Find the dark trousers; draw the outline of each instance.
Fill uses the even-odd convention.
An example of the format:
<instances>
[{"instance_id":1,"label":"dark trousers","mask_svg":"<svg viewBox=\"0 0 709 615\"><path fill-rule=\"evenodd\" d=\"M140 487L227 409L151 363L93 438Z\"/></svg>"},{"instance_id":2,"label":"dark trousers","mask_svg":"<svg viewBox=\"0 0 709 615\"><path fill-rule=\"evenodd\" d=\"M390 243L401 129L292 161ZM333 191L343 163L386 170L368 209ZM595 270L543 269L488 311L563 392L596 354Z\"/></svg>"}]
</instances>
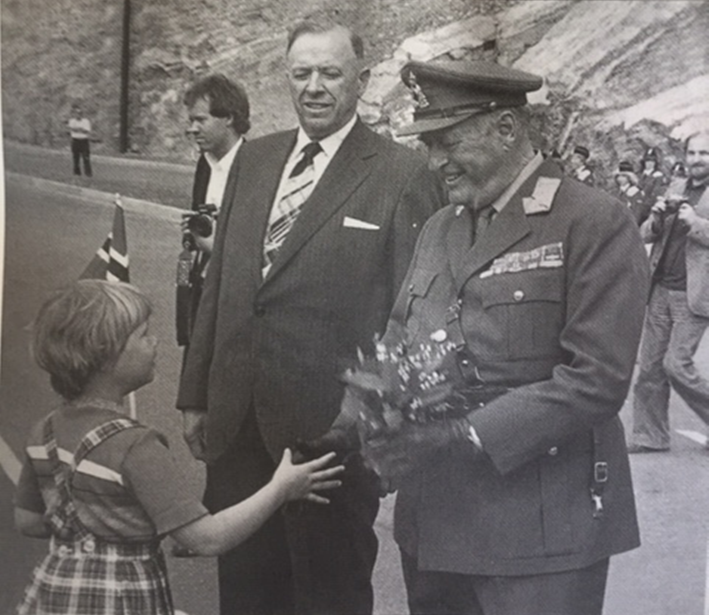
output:
<instances>
[{"instance_id":1,"label":"dark trousers","mask_svg":"<svg viewBox=\"0 0 709 615\"><path fill-rule=\"evenodd\" d=\"M416 559L402 552L402 563L411 615L601 615L602 611L609 562L607 558L586 568L550 574L523 576L483 576L418 570Z\"/></svg>"},{"instance_id":2,"label":"dark trousers","mask_svg":"<svg viewBox=\"0 0 709 615\"><path fill-rule=\"evenodd\" d=\"M320 505L303 501L289 503L255 534L241 545L219 558L220 615L369 615L374 607L371 580L378 544L373 528L379 504L376 479L357 462L349 464L343 478L343 487L328 493L330 505ZM228 451L207 469L206 505L213 513L248 497L269 481L276 466L265 449L252 412Z\"/></svg>"},{"instance_id":3,"label":"dark trousers","mask_svg":"<svg viewBox=\"0 0 709 615\"><path fill-rule=\"evenodd\" d=\"M71 146L73 161L73 171L75 175L81 175L80 160L83 158L84 172L87 177L92 177L92 171L90 159L90 150L89 139L71 139Z\"/></svg>"}]
</instances>

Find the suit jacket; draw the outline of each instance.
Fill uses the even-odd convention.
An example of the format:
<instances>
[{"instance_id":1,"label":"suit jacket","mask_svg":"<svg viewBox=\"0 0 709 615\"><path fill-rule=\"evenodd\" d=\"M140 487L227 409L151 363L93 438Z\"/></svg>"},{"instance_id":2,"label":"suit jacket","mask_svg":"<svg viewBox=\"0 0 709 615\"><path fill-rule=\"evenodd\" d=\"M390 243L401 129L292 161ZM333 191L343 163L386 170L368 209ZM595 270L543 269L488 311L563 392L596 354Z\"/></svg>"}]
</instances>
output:
<instances>
[{"instance_id":1,"label":"suit jacket","mask_svg":"<svg viewBox=\"0 0 709 615\"><path fill-rule=\"evenodd\" d=\"M709 277L707 273L709 269L709 190L705 189L704 193L695 207L695 211L699 217L690 228L688 232L685 253L687 276L687 299L690 310L695 314L699 316L709 317ZM654 276L667 246L672 221L677 214L671 214L665 217L662 224L658 224L654 216L650 216L641 227L641 235L646 243L653 243L650 255L650 263L651 275ZM680 194L684 193L687 180L682 180L672 184L668 191L674 194Z\"/></svg>"},{"instance_id":2,"label":"suit jacket","mask_svg":"<svg viewBox=\"0 0 709 615\"><path fill-rule=\"evenodd\" d=\"M283 169L296 137L296 131L278 133L243 144L238 167L227 186L213 253L178 395L177 408L207 409L207 455L211 461L220 456L237 433L247 412L252 406L267 449L278 459L284 447L324 434L338 413L343 390L338 378L345 361L354 359L357 348L370 349L375 333L383 334L390 310L424 222L442 203L439 189L418 154L375 134L358 121L339 149L310 196L265 279L261 275L263 242L269 214Z\"/></svg>"},{"instance_id":3,"label":"suit jacket","mask_svg":"<svg viewBox=\"0 0 709 615\"><path fill-rule=\"evenodd\" d=\"M435 214L423 229L410 269L392 313L384 342L417 346L441 328L454 340L449 308L462 299L459 323L483 381L512 390L468 415L481 440L486 455L475 457L471 445L449 450L407 479L398 492L395 514L395 538L405 552L417 557L420 569L484 575L528 575L575 569L638 545L638 532L629 467L622 426L617 416L628 391L640 336L648 285L647 260L636 225L628 210L607 194L565 177L557 165L547 161L525 182L471 249L471 217L449 206ZM594 454L594 428L600 436L596 454L609 464L609 478L603 497L605 515L597 520L590 493ZM539 178L555 178L561 182L547 212L531 198Z\"/></svg>"},{"instance_id":4,"label":"suit jacket","mask_svg":"<svg viewBox=\"0 0 709 615\"><path fill-rule=\"evenodd\" d=\"M199 205L204 204L211 174L211 167L205 158L204 154L200 154L196 167L193 185L192 204L192 209L196 210Z\"/></svg>"}]
</instances>

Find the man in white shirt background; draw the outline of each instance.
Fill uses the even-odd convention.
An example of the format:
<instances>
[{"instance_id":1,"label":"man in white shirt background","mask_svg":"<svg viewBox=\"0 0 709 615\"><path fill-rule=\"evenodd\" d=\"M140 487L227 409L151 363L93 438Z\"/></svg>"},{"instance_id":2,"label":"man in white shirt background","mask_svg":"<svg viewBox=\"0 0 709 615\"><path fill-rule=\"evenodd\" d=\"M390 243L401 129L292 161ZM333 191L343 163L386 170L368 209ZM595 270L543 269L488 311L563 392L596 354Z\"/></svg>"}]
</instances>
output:
<instances>
[{"instance_id":1,"label":"man in white shirt background","mask_svg":"<svg viewBox=\"0 0 709 615\"><path fill-rule=\"evenodd\" d=\"M88 177L92 177L92 171L90 159L90 148L89 141L92 127L89 119L84 116L81 105L77 103L72 106L72 116L68 122L68 128L71 140L71 147L73 162L73 173L77 176L81 176L81 160L83 160L84 174Z\"/></svg>"}]
</instances>

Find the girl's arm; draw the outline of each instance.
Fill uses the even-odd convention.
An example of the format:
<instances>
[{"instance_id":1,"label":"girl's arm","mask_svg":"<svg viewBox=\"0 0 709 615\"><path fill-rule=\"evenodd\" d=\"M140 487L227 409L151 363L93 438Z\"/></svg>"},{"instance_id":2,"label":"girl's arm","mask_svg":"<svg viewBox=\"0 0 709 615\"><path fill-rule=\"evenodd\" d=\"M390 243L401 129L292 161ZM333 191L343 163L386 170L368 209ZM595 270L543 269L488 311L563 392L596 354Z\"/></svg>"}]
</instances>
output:
<instances>
[{"instance_id":1,"label":"girl's arm","mask_svg":"<svg viewBox=\"0 0 709 615\"><path fill-rule=\"evenodd\" d=\"M15 507L14 512L14 519L16 529L25 536L37 538L49 538L51 535L51 530L44 520L44 516L40 513L24 509L19 507Z\"/></svg>"},{"instance_id":2,"label":"girl's arm","mask_svg":"<svg viewBox=\"0 0 709 615\"><path fill-rule=\"evenodd\" d=\"M191 550L200 555L212 556L229 551L250 536L282 505L290 500L305 499L316 503L327 504L329 500L315 492L322 490L331 489L341 486L341 481L333 479L344 470L344 466L340 466L324 469L335 457L335 453L330 453L310 462L297 465L292 465L291 450L285 449L282 459L271 481L251 497L214 515L206 515L172 532L171 536Z\"/></svg>"}]
</instances>

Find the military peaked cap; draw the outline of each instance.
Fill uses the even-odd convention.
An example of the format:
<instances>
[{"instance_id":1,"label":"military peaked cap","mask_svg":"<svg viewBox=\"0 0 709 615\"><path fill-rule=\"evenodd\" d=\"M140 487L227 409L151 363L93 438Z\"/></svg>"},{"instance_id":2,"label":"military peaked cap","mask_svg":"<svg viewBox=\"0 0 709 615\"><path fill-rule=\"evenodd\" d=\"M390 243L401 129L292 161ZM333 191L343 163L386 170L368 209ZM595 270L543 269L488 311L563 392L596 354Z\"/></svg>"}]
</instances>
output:
<instances>
[{"instance_id":1,"label":"military peaked cap","mask_svg":"<svg viewBox=\"0 0 709 615\"><path fill-rule=\"evenodd\" d=\"M486 61L435 61L425 62L411 61L404 66L401 72L401 78L411 91L416 105L413 123L402 128L397 133L402 136L438 130L454 125L473 115L505 107L523 106L527 103L526 93L541 88L543 81L539 76Z\"/></svg>"}]
</instances>

